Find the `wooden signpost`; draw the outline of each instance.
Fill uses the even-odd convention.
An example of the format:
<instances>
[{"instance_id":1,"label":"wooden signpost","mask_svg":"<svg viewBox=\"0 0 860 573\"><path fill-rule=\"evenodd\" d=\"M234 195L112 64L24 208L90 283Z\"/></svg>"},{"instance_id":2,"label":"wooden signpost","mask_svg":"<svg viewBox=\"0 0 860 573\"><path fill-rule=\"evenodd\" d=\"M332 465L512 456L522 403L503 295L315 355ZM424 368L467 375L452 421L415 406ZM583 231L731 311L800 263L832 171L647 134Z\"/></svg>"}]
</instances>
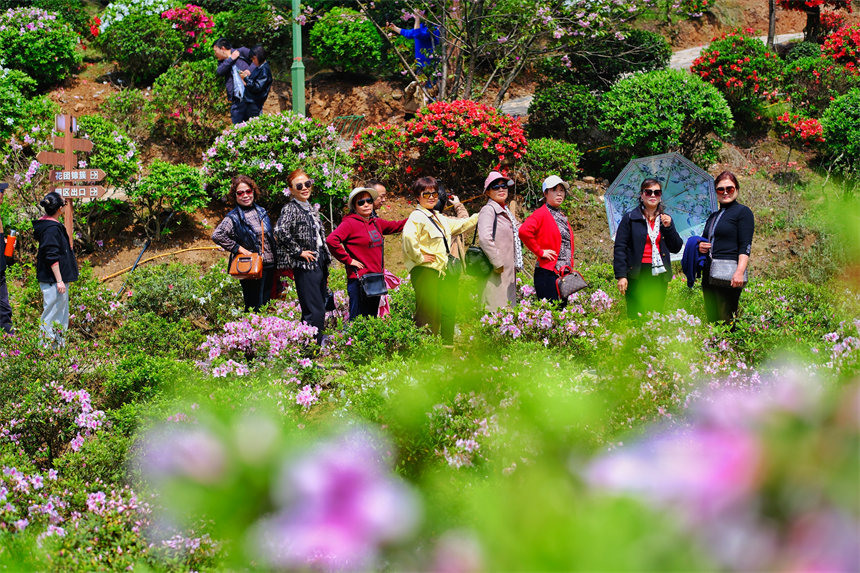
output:
<instances>
[{"instance_id":1,"label":"wooden signpost","mask_svg":"<svg viewBox=\"0 0 860 573\"><path fill-rule=\"evenodd\" d=\"M54 190L66 199L63 214L64 224L70 240L73 245L73 203L70 199L87 198L93 199L103 196L106 190L103 186L93 185L105 177L104 170L88 168L78 168L75 152L92 152L93 145L91 141L73 137L77 130L76 118L70 115L58 115L56 119L56 128L63 133L63 137L53 137L54 147L63 152L49 151L42 151L37 155L37 159L41 164L60 166L63 170L50 172L50 181Z\"/></svg>"}]
</instances>

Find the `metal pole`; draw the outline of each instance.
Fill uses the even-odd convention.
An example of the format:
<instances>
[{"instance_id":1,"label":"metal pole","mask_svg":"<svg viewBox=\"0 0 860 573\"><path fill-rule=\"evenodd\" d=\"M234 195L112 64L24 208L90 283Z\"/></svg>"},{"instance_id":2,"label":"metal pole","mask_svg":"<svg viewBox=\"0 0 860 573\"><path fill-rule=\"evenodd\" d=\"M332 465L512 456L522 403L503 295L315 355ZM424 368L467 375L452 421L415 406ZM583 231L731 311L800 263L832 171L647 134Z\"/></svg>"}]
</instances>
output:
<instances>
[{"instance_id":1,"label":"metal pole","mask_svg":"<svg viewBox=\"0 0 860 573\"><path fill-rule=\"evenodd\" d=\"M291 68L292 92L292 102L293 112L305 115L305 67L302 60L302 52L301 27L298 22L298 18L300 14L300 0L292 0L293 14L293 22L292 26L293 40L293 62Z\"/></svg>"}]
</instances>

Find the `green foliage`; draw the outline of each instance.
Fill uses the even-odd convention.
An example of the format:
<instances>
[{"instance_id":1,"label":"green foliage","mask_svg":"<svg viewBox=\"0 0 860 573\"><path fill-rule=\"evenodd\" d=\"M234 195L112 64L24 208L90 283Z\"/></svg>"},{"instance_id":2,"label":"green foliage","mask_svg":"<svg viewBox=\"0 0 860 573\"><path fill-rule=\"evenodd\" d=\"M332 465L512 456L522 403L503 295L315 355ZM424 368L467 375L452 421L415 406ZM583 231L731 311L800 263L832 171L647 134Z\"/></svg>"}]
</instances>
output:
<instances>
[{"instance_id":1,"label":"green foliage","mask_svg":"<svg viewBox=\"0 0 860 573\"><path fill-rule=\"evenodd\" d=\"M162 227L161 216L167 210L181 213L190 213L208 204L209 198L204 189L200 170L192 166L181 164L172 164L156 158L149 167L149 173L140 179L136 184L127 187L127 194L139 208L139 218L143 223L148 236L157 238L168 231Z\"/></svg>"},{"instance_id":2,"label":"green foliage","mask_svg":"<svg viewBox=\"0 0 860 573\"><path fill-rule=\"evenodd\" d=\"M723 34L709 45L693 63L691 71L720 90L737 118L750 121L761 109L764 101L775 97L779 86L782 67L778 57L768 49L762 41L752 35L752 30L736 30Z\"/></svg>"},{"instance_id":3,"label":"green foliage","mask_svg":"<svg viewBox=\"0 0 860 573\"><path fill-rule=\"evenodd\" d=\"M575 179L580 159L582 155L575 144L548 138L530 139L528 151L525 156L524 165L531 183L539 189L543 180L550 175L557 175L567 182Z\"/></svg>"},{"instance_id":4,"label":"green foliage","mask_svg":"<svg viewBox=\"0 0 860 573\"><path fill-rule=\"evenodd\" d=\"M785 66L783 79L785 96L791 103L793 110L807 117L820 117L832 100L844 94L853 87L860 87L860 75L851 74L846 72L844 67L827 59L816 57L804 57L792 61Z\"/></svg>"},{"instance_id":5,"label":"green foliage","mask_svg":"<svg viewBox=\"0 0 860 573\"><path fill-rule=\"evenodd\" d=\"M42 96L32 97L36 91L37 85L35 81L24 73L19 71L5 68L0 65L0 117L5 118L0 123L0 154L5 156L9 149L11 137L15 136L18 144L23 141L24 134L32 138L30 132L33 127L51 121L57 110L57 106L46 97ZM5 171L6 166L2 165L0 169Z\"/></svg>"},{"instance_id":6,"label":"green foliage","mask_svg":"<svg viewBox=\"0 0 860 573\"><path fill-rule=\"evenodd\" d=\"M81 62L81 55L76 49L78 37L74 30L54 13L35 8L31 9L19 8L0 13L0 61L11 68L22 71L35 80L41 89L59 83L70 75Z\"/></svg>"},{"instance_id":7,"label":"green foliage","mask_svg":"<svg viewBox=\"0 0 860 573\"><path fill-rule=\"evenodd\" d=\"M137 148L133 141L113 122L99 115L91 115L78 117L78 136L90 139L93 143L93 150L87 158L87 165L96 168L102 169L106 174L102 184L110 186L125 186L137 177L140 167L137 152Z\"/></svg>"},{"instance_id":8,"label":"green foliage","mask_svg":"<svg viewBox=\"0 0 860 573\"><path fill-rule=\"evenodd\" d=\"M172 23L156 14L151 15L132 12L120 20L114 22L97 37L96 43L109 58L116 61L121 71L126 74L134 85L147 84L166 71L183 53L184 47L183 38L180 32L172 27Z\"/></svg>"},{"instance_id":9,"label":"green foliage","mask_svg":"<svg viewBox=\"0 0 860 573\"><path fill-rule=\"evenodd\" d=\"M849 171L857 168L860 156L860 88L855 88L835 100L828 106L821 119L827 149L834 163Z\"/></svg>"},{"instance_id":10,"label":"green foliage","mask_svg":"<svg viewBox=\"0 0 860 573\"><path fill-rule=\"evenodd\" d=\"M143 90L129 88L118 91L109 96L101 107L101 110L106 117L117 125L135 141L139 143L148 137L155 119L152 114L152 109L148 106L149 102Z\"/></svg>"},{"instance_id":11,"label":"green foliage","mask_svg":"<svg viewBox=\"0 0 860 573\"><path fill-rule=\"evenodd\" d=\"M123 327L112 332L108 338L111 345L129 349L146 348L151 355L174 360L181 359L188 359L196 356L198 348L204 339L203 335L189 318L185 317L175 320L161 316L153 312L132 313L127 316Z\"/></svg>"},{"instance_id":12,"label":"green foliage","mask_svg":"<svg viewBox=\"0 0 860 573\"><path fill-rule=\"evenodd\" d=\"M821 48L818 43L802 41L794 45L785 56L785 62L789 64L801 59L812 58L818 58L821 54Z\"/></svg>"},{"instance_id":13,"label":"green foliage","mask_svg":"<svg viewBox=\"0 0 860 573\"><path fill-rule=\"evenodd\" d=\"M203 275L195 265L174 264L140 267L128 276L127 291L129 308L142 314L150 312L161 317L176 321L184 317L191 320L200 319L212 327L216 327L230 320L239 313L238 309L242 307L241 288L238 282L226 273L226 265L222 268L214 267Z\"/></svg>"},{"instance_id":14,"label":"green foliage","mask_svg":"<svg viewBox=\"0 0 860 573\"><path fill-rule=\"evenodd\" d=\"M659 34L644 30L633 29L623 32L623 38L608 34L592 38L578 38L571 40L564 56L547 58L540 64L540 71L545 75L547 83L552 84L562 83L583 85L592 90L607 91L622 75L663 69L667 66L671 57L671 48L667 40Z\"/></svg>"},{"instance_id":15,"label":"green foliage","mask_svg":"<svg viewBox=\"0 0 860 573\"><path fill-rule=\"evenodd\" d=\"M110 238L115 236L131 224L134 218L132 206L129 202L118 199L103 199L94 201L80 202L75 206L75 222L77 231L83 243L90 249Z\"/></svg>"},{"instance_id":16,"label":"green foliage","mask_svg":"<svg viewBox=\"0 0 860 573\"><path fill-rule=\"evenodd\" d=\"M216 14L220 12L235 10L249 3L248 0L199 0L193 3L203 8L208 12L212 14Z\"/></svg>"},{"instance_id":17,"label":"green foliage","mask_svg":"<svg viewBox=\"0 0 860 573\"><path fill-rule=\"evenodd\" d=\"M277 63L287 61L291 54L292 44L291 24L289 19L282 15L266 2L258 0L249 0L241 3L231 11L222 11L214 15L215 29L213 35L215 39L223 37L229 40L234 48L249 47L260 44L267 49L270 62L275 68Z\"/></svg>"},{"instance_id":18,"label":"green foliage","mask_svg":"<svg viewBox=\"0 0 860 573\"><path fill-rule=\"evenodd\" d=\"M289 193L287 175L294 169L303 168L316 183L311 201L324 200L325 195L335 200L337 205L344 202L350 191L351 158L337 147L337 137L334 128L318 121L292 112L265 114L229 129L216 139L214 145L204 155L203 173L210 193L215 197L227 195L231 178L239 173L253 178L262 191L270 195L283 194L278 200Z\"/></svg>"},{"instance_id":19,"label":"green foliage","mask_svg":"<svg viewBox=\"0 0 860 573\"><path fill-rule=\"evenodd\" d=\"M141 346L137 346L137 352L133 352L104 367L104 379L97 397L102 408L115 409L126 403L143 402L151 400L165 390L170 390L169 385L178 377L178 373L183 371L183 365L170 358L140 353Z\"/></svg>"},{"instance_id":20,"label":"green foliage","mask_svg":"<svg viewBox=\"0 0 860 573\"><path fill-rule=\"evenodd\" d=\"M124 483L127 478L126 456L131 443L130 438L120 433L112 432L101 432L92 439L84 442L79 451L68 450L54 462L54 466L65 478L83 483L99 480L105 483L117 484Z\"/></svg>"},{"instance_id":21,"label":"green foliage","mask_svg":"<svg viewBox=\"0 0 860 573\"><path fill-rule=\"evenodd\" d=\"M733 125L732 114L725 100L716 88L685 72L674 70L663 70L638 75L621 80L600 101L601 118L600 126L611 135L620 164L632 157L676 151L705 165L712 163L721 144L710 136L725 138Z\"/></svg>"},{"instance_id":22,"label":"green foliage","mask_svg":"<svg viewBox=\"0 0 860 573\"><path fill-rule=\"evenodd\" d=\"M431 342L432 338L424 328L416 327L413 317L401 317L393 314L381 320L375 318L357 317L349 322L345 336L348 340L345 352L345 358L351 362L358 364L368 363L377 360L390 358L394 354L407 356L415 352L422 346Z\"/></svg>"},{"instance_id":23,"label":"green foliage","mask_svg":"<svg viewBox=\"0 0 860 573\"><path fill-rule=\"evenodd\" d=\"M85 4L83 0L33 0L32 5L50 12L56 13L66 22L80 35L84 35L89 33L90 16L87 12Z\"/></svg>"},{"instance_id":24,"label":"green foliage","mask_svg":"<svg viewBox=\"0 0 860 573\"><path fill-rule=\"evenodd\" d=\"M203 60L183 63L171 68L156 79L153 85L151 107L156 119L156 128L173 139L174 143L196 147L208 145L228 124L229 103L225 100L223 92L223 82L215 75L215 68L211 61Z\"/></svg>"},{"instance_id":25,"label":"green foliage","mask_svg":"<svg viewBox=\"0 0 860 573\"><path fill-rule=\"evenodd\" d=\"M587 140L589 131L595 128L598 120L598 99L584 86L565 84L563 83L540 88L536 92L528 108L529 120L527 127L529 137L550 137L573 142L581 142Z\"/></svg>"},{"instance_id":26,"label":"green foliage","mask_svg":"<svg viewBox=\"0 0 860 573\"><path fill-rule=\"evenodd\" d=\"M384 42L371 21L360 12L347 8L333 8L318 20L310 32L310 45L319 65L324 68L330 68L340 72L350 72L369 73L382 64Z\"/></svg>"}]
</instances>

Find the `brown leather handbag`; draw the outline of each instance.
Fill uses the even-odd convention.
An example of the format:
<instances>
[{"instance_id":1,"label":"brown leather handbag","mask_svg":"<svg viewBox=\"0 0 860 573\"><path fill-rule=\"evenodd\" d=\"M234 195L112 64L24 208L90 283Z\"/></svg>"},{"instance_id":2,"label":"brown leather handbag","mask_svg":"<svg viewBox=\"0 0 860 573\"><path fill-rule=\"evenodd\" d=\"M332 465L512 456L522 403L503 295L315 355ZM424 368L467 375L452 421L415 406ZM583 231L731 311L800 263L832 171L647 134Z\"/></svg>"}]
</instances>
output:
<instances>
[{"instance_id":1,"label":"brown leather handbag","mask_svg":"<svg viewBox=\"0 0 860 573\"><path fill-rule=\"evenodd\" d=\"M262 254L264 250L264 233L261 232L261 249L260 254L254 253L247 255L238 254L232 257L229 267L229 274L234 277L240 280L249 279L261 279L263 274L263 259Z\"/></svg>"}]
</instances>

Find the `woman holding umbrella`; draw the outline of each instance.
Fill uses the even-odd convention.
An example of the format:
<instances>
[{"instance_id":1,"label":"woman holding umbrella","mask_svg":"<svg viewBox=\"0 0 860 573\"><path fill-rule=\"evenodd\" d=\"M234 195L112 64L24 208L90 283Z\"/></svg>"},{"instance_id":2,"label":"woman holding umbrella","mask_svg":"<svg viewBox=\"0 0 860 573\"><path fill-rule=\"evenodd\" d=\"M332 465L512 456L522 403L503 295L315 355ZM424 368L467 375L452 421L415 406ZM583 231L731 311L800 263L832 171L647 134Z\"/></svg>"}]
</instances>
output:
<instances>
[{"instance_id":1,"label":"woman holding umbrella","mask_svg":"<svg viewBox=\"0 0 860 573\"><path fill-rule=\"evenodd\" d=\"M672 276L670 253L680 252L683 242L670 216L664 212L662 201L662 186L656 179L648 178L640 184L639 204L636 208L624 214L616 232L613 265L619 291L626 296L628 318L635 319L652 311L663 312L668 283Z\"/></svg>"},{"instance_id":2,"label":"woman holding umbrella","mask_svg":"<svg viewBox=\"0 0 860 573\"><path fill-rule=\"evenodd\" d=\"M724 171L716 177L714 185L720 210L711 214L705 225L705 235L708 240L699 243L699 253L708 254L702 274L702 285L706 314L709 322L724 321L732 321L737 313L740 295L747 281L747 272L755 226L753 212L747 207L737 202L739 190L739 181L732 172Z\"/></svg>"}]
</instances>

